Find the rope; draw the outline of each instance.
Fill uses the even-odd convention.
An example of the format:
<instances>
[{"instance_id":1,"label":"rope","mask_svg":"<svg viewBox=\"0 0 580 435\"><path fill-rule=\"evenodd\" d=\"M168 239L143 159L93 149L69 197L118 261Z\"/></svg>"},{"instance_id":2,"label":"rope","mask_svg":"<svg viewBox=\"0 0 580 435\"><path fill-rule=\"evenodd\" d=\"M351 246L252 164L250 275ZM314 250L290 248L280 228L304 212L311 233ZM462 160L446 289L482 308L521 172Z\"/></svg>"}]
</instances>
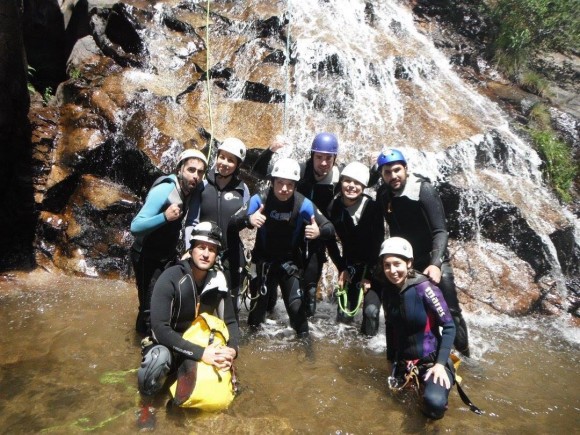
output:
<instances>
[{"instance_id":1,"label":"rope","mask_svg":"<svg viewBox=\"0 0 580 435\"><path fill-rule=\"evenodd\" d=\"M291 6L291 1L289 0L288 1L287 15L288 19L287 31L286 44L286 53L285 60L284 64L286 73L285 82L286 89L284 101L283 120L283 133L285 137L287 133L287 119L288 103L290 88L289 82L290 80L290 67L289 69L290 61L289 63L290 55L290 28Z\"/></svg>"},{"instance_id":2,"label":"rope","mask_svg":"<svg viewBox=\"0 0 580 435\"><path fill-rule=\"evenodd\" d=\"M206 74L207 96L207 101L209 117L210 125L210 138L208 146L208 152L207 156L209 161L212 154L213 138L214 132L212 107L210 75L210 54L209 35L210 13L210 4L211 0L207 0L206 15L206 41L205 39L206 47Z\"/></svg>"},{"instance_id":3,"label":"rope","mask_svg":"<svg viewBox=\"0 0 580 435\"><path fill-rule=\"evenodd\" d=\"M364 293L361 285L358 301L356 307L351 311L348 310L348 295L347 288L337 288L336 293L339 309L346 315L350 317L354 317L359 311L361 307Z\"/></svg>"},{"instance_id":4,"label":"rope","mask_svg":"<svg viewBox=\"0 0 580 435\"><path fill-rule=\"evenodd\" d=\"M364 284L362 283L365 277L367 269L367 266L365 265L361 279L359 295L357 304L355 308L351 311L348 310L348 287L338 288L336 290L336 295L339 307L342 312L346 315L350 317L354 317L360 310L364 297ZM352 280L354 277L354 272L350 273Z\"/></svg>"}]
</instances>

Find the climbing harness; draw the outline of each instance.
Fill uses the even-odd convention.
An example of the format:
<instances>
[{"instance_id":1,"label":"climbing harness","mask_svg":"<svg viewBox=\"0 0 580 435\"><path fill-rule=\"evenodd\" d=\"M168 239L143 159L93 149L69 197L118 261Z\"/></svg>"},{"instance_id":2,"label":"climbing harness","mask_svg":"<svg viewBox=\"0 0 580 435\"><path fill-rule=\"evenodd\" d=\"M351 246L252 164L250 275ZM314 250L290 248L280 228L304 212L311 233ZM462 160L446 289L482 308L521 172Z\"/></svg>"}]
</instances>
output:
<instances>
[{"instance_id":1,"label":"climbing harness","mask_svg":"<svg viewBox=\"0 0 580 435\"><path fill-rule=\"evenodd\" d=\"M392 372L388 379L388 383L389 389L395 393L398 393L406 388L410 388L414 390L419 397L421 393L421 387L419 373L419 367L428 367L434 365L431 363L424 364L418 359L414 360L404 361L394 363ZM462 360L456 354L452 352L450 358L453 364L455 375L455 383L460 397L464 404L468 406L471 411L481 416L484 412L472 403L460 385L462 378L456 372ZM400 363L405 364L405 372L403 377L397 377L398 368Z\"/></svg>"},{"instance_id":2,"label":"climbing harness","mask_svg":"<svg viewBox=\"0 0 580 435\"><path fill-rule=\"evenodd\" d=\"M367 268L365 265L361 278L361 282L357 286L359 289L359 293L358 300L356 306L353 310L348 310L348 286L344 287L338 287L335 292L339 308L346 316L351 317L356 316L361 309L364 297L364 286L362 283L366 274ZM351 266L348 269L349 274L353 279L355 272L355 268Z\"/></svg>"},{"instance_id":3,"label":"climbing harness","mask_svg":"<svg viewBox=\"0 0 580 435\"><path fill-rule=\"evenodd\" d=\"M246 256L246 275L241 293L244 305L248 312L252 312L256 305L252 306L252 302L261 297L266 296L268 291L267 286L267 276L270 269L271 263L263 262L260 265L259 278L260 276L260 287L255 296L252 296L250 286L250 280L258 278L256 271L256 264L252 263L250 264L249 257ZM252 267L254 270L252 273Z\"/></svg>"}]
</instances>

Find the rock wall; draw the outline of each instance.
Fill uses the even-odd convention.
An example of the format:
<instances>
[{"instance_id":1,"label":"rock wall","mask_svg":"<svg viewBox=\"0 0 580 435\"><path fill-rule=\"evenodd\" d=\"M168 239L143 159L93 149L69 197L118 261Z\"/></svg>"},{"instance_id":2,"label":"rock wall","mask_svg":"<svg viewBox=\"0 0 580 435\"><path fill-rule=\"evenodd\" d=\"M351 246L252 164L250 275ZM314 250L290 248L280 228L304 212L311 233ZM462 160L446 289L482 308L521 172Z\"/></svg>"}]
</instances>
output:
<instances>
[{"instance_id":1,"label":"rock wall","mask_svg":"<svg viewBox=\"0 0 580 435\"><path fill-rule=\"evenodd\" d=\"M65 67L69 78L59 85L49 105L37 104L29 114L32 125L34 199L38 213L35 244L36 264L48 269L93 276L128 276L129 222L140 206L154 178L170 170L175 157L185 146L206 149L228 136L242 136L251 149L244 169L250 166L258 151L268 145L279 132L284 112L285 74L298 60L287 56L288 20L281 6L270 2L257 2L249 9L240 2L215 2L210 16L213 45L210 54L221 61L209 64L205 37L206 10L188 2L167 2L154 5L137 0L117 3L95 1L61 4L65 34L80 37L72 47ZM492 131L468 142L477 153L469 163L456 158L463 145L450 146L440 157L450 162L445 168L446 181L438 185L447 211L461 301L472 309L487 309L518 315L539 311L548 313L568 311L578 316L579 299L577 276L580 255L575 227L559 210L549 210L552 202L541 203L550 241L546 239L515 204L479 191L470 192L460 165L469 164L482 173L500 161L509 173L510 146ZM430 14L418 10L419 22L447 52L467 80L492 87L481 65L483 41L478 39L477 21L466 32L447 36L443 27L434 33ZM331 55L319 63L316 73L339 76L347 73ZM311 102L315 109L326 110L336 102L313 94ZM410 72L396 64L394 78L410 88ZM220 121L219 131L214 135L207 104L211 104ZM523 93L510 107L517 106L521 115L531 94ZM371 24L376 19L372 4L367 2L364 19ZM480 201L475 207L465 199L476 195ZM256 181L244 170L244 176L253 185ZM212 93L208 99L208 77Z\"/></svg>"}]
</instances>

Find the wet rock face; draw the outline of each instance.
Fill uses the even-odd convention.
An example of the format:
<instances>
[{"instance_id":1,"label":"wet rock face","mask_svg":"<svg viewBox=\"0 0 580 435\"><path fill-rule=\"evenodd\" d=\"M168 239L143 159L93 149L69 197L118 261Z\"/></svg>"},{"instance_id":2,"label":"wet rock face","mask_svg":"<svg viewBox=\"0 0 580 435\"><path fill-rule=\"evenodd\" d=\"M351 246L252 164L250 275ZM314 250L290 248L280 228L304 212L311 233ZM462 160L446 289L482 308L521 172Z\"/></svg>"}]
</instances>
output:
<instances>
[{"instance_id":1,"label":"wet rock face","mask_svg":"<svg viewBox=\"0 0 580 435\"><path fill-rule=\"evenodd\" d=\"M254 193L262 182L249 171L259 152L283 131L286 91L305 98L305 111L324 112L334 122L349 124L348 101L356 95L353 85L345 84L344 98L337 97L333 90L311 85L300 88L289 77L302 66L296 55L297 44L288 41L288 14L270 2L256 2L251 8L234 1L211 2L209 54L206 39L206 9L190 2L161 1L155 4L140 0L119 3L95 0L73 2L75 10L86 10L85 20L69 20L67 30L80 35L67 62L68 79L60 84L50 106L34 108L30 116L33 127L34 200L39 214L36 229L36 261L42 267L93 276L128 276L128 254L132 239L129 230L131 220L139 209L154 179L172 170L176 157L185 148L212 149L227 136L241 137L250 149L241 173ZM493 188L469 186L461 166L473 165L479 173L490 172L489 185L495 187L495 174L511 176L533 164L515 167L513 161L522 162L514 147L502 140L498 132L492 131L466 146L450 145L436 156L452 163L441 167L442 181L438 187L447 213L460 298L470 309L482 308L518 315L534 312L578 311L577 297L563 295L554 274L554 261L536 224L529 223L525 200L502 185L506 198L492 195ZM572 230L557 212L546 213L550 236L565 274L577 274L578 247ZM427 83L442 72L433 61L416 66L412 55L396 53L392 61L392 80L401 89L414 89L414 80ZM312 78L337 80L349 76L347 57L330 51L319 56L306 69ZM459 35L457 40L441 38L438 43L458 52L457 65L479 66L478 53L465 43L466 35ZM374 92L386 84L380 61L370 64L365 74ZM365 131L364 146L355 147L348 157L369 155L380 140ZM367 1L362 19L368 26L379 26L380 8ZM448 2L419 2L417 10L429 17L436 8L448 8ZM396 37L409 38L404 22L392 19L388 27ZM405 119L426 118L424 108L408 104ZM519 111L530 110L524 96L513 100ZM309 131L320 126L299 125L288 128ZM457 157L462 153L473 154L472 159L464 162ZM469 22L473 32L486 23ZM466 21L468 12L459 9L457 16ZM454 135L466 134L453 126ZM464 128L471 133L475 128L470 124ZM470 201L475 196L479 201L475 207ZM569 288L575 288L573 279L568 279Z\"/></svg>"},{"instance_id":2,"label":"wet rock face","mask_svg":"<svg viewBox=\"0 0 580 435\"><path fill-rule=\"evenodd\" d=\"M80 178L61 213L41 212L37 231L39 243L37 254L38 263L50 269L52 264L66 272L94 276L129 276L128 250L132 242L128 229L134 214L138 211L140 204L139 198L120 185L89 175L85 175Z\"/></svg>"}]
</instances>

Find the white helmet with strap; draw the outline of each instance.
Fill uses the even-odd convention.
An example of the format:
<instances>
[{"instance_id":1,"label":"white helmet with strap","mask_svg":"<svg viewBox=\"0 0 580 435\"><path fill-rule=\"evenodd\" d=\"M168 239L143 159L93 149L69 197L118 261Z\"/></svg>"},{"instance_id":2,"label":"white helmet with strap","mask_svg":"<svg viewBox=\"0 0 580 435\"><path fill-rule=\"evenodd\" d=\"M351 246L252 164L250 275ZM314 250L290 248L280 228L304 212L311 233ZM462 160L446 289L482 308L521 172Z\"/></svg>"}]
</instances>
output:
<instances>
[{"instance_id":1,"label":"white helmet with strap","mask_svg":"<svg viewBox=\"0 0 580 435\"><path fill-rule=\"evenodd\" d=\"M385 255L394 255L409 260L413 260L413 250L411 245L406 239L399 237L392 237L387 239L382 243L379 256L381 257Z\"/></svg>"},{"instance_id":2,"label":"white helmet with strap","mask_svg":"<svg viewBox=\"0 0 580 435\"><path fill-rule=\"evenodd\" d=\"M180 154L178 158L177 165L175 165L179 168L183 163L185 161L191 158L195 158L201 160L207 168L208 162L207 157L200 151L196 149L186 149Z\"/></svg>"},{"instance_id":3,"label":"white helmet with strap","mask_svg":"<svg viewBox=\"0 0 580 435\"><path fill-rule=\"evenodd\" d=\"M341 177L347 177L352 179L360 183L365 187L367 187L369 182L370 174L368 167L363 164L359 162L352 162L347 165L341 172Z\"/></svg>"},{"instance_id":4,"label":"white helmet with strap","mask_svg":"<svg viewBox=\"0 0 580 435\"><path fill-rule=\"evenodd\" d=\"M290 158L281 158L276 161L272 170L271 175L272 178L282 178L294 181L299 181L300 177L300 167L299 163L295 160Z\"/></svg>"},{"instance_id":5,"label":"white helmet with strap","mask_svg":"<svg viewBox=\"0 0 580 435\"><path fill-rule=\"evenodd\" d=\"M218 151L222 150L230 153L237 157L242 163L246 156L246 147L244 143L240 139L234 138L227 138L218 146Z\"/></svg>"},{"instance_id":6,"label":"white helmet with strap","mask_svg":"<svg viewBox=\"0 0 580 435\"><path fill-rule=\"evenodd\" d=\"M190 237L190 241L192 248L195 240L203 241L211 243L215 245L220 249L222 245L222 232L219 226L214 222L208 221L204 221L199 223L194 227Z\"/></svg>"}]
</instances>

